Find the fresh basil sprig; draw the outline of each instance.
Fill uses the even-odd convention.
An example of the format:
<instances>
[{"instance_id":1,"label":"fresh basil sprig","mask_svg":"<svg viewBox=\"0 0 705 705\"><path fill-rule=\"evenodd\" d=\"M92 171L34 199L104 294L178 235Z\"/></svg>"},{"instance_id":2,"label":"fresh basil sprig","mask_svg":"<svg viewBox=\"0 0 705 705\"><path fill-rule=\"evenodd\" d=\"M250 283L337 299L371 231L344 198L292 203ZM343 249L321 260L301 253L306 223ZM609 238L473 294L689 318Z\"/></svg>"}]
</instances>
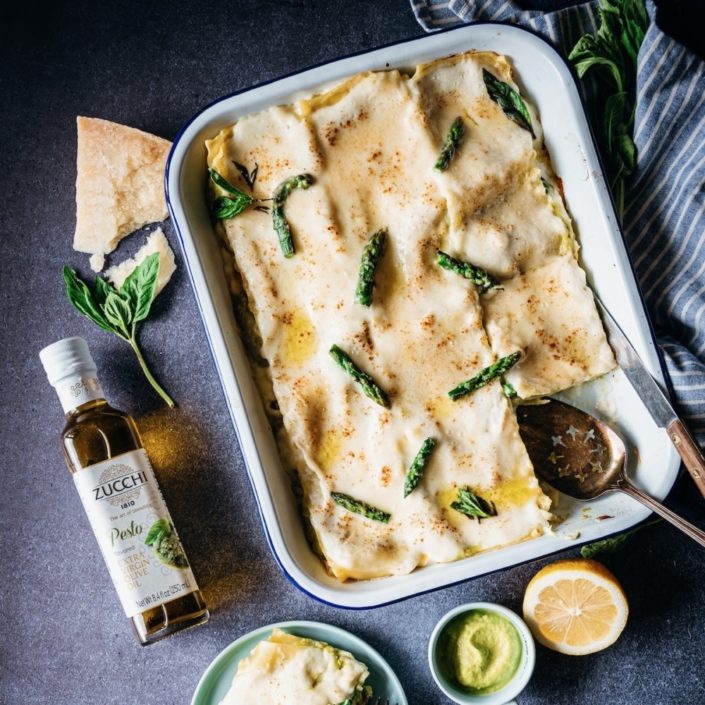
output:
<instances>
[{"instance_id":1,"label":"fresh basil sprig","mask_svg":"<svg viewBox=\"0 0 705 705\"><path fill-rule=\"evenodd\" d=\"M457 500L451 503L451 508L471 518L475 518L479 519L492 517L498 515L494 504L473 493L468 487L463 487L458 490Z\"/></svg>"},{"instance_id":2,"label":"fresh basil sprig","mask_svg":"<svg viewBox=\"0 0 705 705\"><path fill-rule=\"evenodd\" d=\"M255 199L236 187L215 170L210 167L208 171L211 180L215 185L227 193L228 196L218 196L213 203L212 210L213 216L217 219L221 220L234 218L246 209Z\"/></svg>"},{"instance_id":3,"label":"fresh basil sprig","mask_svg":"<svg viewBox=\"0 0 705 705\"><path fill-rule=\"evenodd\" d=\"M105 331L115 334L131 346L148 381L169 407L174 407L175 403L152 375L137 343L137 324L148 317L155 294L159 268L159 254L155 253L150 255L132 271L118 290L107 281L97 276L93 292L84 281L79 278L75 270L69 267L64 267L63 274L68 299L77 310Z\"/></svg>"},{"instance_id":4,"label":"fresh basil sprig","mask_svg":"<svg viewBox=\"0 0 705 705\"><path fill-rule=\"evenodd\" d=\"M296 175L288 178L278 185L270 199L259 199L249 195L235 186L214 169L209 167L208 171L210 179L214 185L228 195L218 195L214 200L211 207L211 211L214 217L219 220L225 220L233 218L239 215L254 203L254 210L267 213L269 209L262 204L266 201L272 201L271 211L273 228L278 238L282 252L286 258L290 258L295 254L295 250L290 226L285 215L285 202L294 189L308 189L315 181L314 177L307 173ZM258 165L249 173L244 165L234 162L235 166L250 189L254 186L258 171Z\"/></svg>"},{"instance_id":5,"label":"fresh basil sprig","mask_svg":"<svg viewBox=\"0 0 705 705\"><path fill-rule=\"evenodd\" d=\"M530 133L535 140L536 137L528 109L520 94L516 91L508 84L498 79L491 73L483 68L483 78L489 97L498 104L508 118Z\"/></svg>"},{"instance_id":6,"label":"fresh basil sprig","mask_svg":"<svg viewBox=\"0 0 705 705\"><path fill-rule=\"evenodd\" d=\"M595 69L601 80L594 105L598 106L602 116L600 131L605 153L610 181L619 217L623 217L626 184L636 165L636 148L632 138L636 96L636 69L638 53L650 21L643 0L600 0L598 11L601 23L596 34L587 34L579 39L569 57L581 79L589 71Z\"/></svg>"}]
</instances>

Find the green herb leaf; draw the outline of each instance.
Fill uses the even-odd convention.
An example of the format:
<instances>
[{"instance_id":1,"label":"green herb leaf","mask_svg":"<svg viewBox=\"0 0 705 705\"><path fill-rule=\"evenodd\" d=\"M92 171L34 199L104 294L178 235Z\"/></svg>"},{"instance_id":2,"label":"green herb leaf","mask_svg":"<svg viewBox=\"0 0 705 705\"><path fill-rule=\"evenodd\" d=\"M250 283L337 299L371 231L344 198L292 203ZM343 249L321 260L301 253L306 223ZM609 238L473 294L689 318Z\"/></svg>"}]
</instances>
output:
<instances>
[{"instance_id":1,"label":"green herb leaf","mask_svg":"<svg viewBox=\"0 0 705 705\"><path fill-rule=\"evenodd\" d=\"M370 375L360 370L348 355L341 349L337 345L333 345L330 350L330 354L340 367L348 373L361 387L364 394L378 404L386 408L390 407L390 403L386 394L376 383Z\"/></svg>"},{"instance_id":2,"label":"green herb leaf","mask_svg":"<svg viewBox=\"0 0 705 705\"><path fill-rule=\"evenodd\" d=\"M64 266L63 274L66 285L67 297L74 307L104 330L114 334L127 342L131 346L146 377L155 390L170 407L174 407L174 402L152 375L137 343L136 334L137 323L148 315L153 297L159 262L157 253L146 258L137 269L143 268L130 274L119 292L101 277L96 278L95 297L85 282L81 280L73 269Z\"/></svg>"},{"instance_id":3,"label":"green herb leaf","mask_svg":"<svg viewBox=\"0 0 705 705\"><path fill-rule=\"evenodd\" d=\"M222 190L232 195L239 196L245 196L249 198L242 190L236 187L214 169L209 168L208 171L211 181Z\"/></svg>"},{"instance_id":4,"label":"green herb leaf","mask_svg":"<svg viewBox=\"0 0 705 705\"><path fill-rule=\"evenodd\" d=\"M368 518L385 524L389 522L392 515L348 495L332 491L331 496L334 502L343 507L349 511L362 515Z\"/></svg>"},{"instance_id":5,"label":"green herb leaf","mask_svg":"<svg viewBox=\"0 0 705 705\"><path fill-rule=\"evenodd\" d=\"M132 313L130 304L118 294L110 292L107 297L105 302L102 307L103 313L108 322L126 338L129 338L131 334Z\"/></svg>"},{"instance_id":6,"label":"green herb leaf","mask_svg":"<svg viewBox=\"0 0 705 705\"><path fill-rule=\"evenodd\" d=\"M479 519L492 517L497 515L497 511L493 504L472 492L469 487L459 488L457 499L450 506L457 511L464 514L469 517Z\"/></svg>"},{"instance_id":7,"label":"green herb leaf","mask_svg":"<svg viewBox=\"0 0 705 705\"><path fill-rule=\"evenodd\" d=\"M188 561L172 524L167 519L158 519L150 528L145 539L145 544L151 546L158 559L164 564L174 568L183 569L188 567Z\"/></svg>"},{"instance_id":8,"label":"green herb leaf","mask_svg":"<svg viewBox=\"0 0 705 705\"><path fill-rule=\"evenodd\" d=\"M444 171L447 169L462 141L465 131L465 126L461 117L457 117L451 125L448 131L442 148L439 156L434 166L435 170Z\"/></svg>"},{"instance_id":9,"label":"green herb leaf","mask_svg":"<svg viewBox=\"0 0 705 705\"><path fill-rule=\"evenodd\" d=\"M582 557L591 559L601 555L612 555L620 551L627 544L631 537L642 529L661 522L660 517L654 520L640 525L633 529L626 532L603 539L581 547L580 552Z\"/></svg>"},{"instance_id":10,"label":"green herb leaf","mask_svg":"<svg viewBox=\"0 0 705 705\"><path fill-rule=\"evenodd\" d=\"M368 685L363 686L357 686L356 692L351 697L340 703L337 705L371 705L371 701L373 693L372 688Z\"/></svg>"},{"instance_id":11,"label":"green herb leaf","mask_svg":"<svg viewBox=\"0 0 705 705\"><path fill-rule=\"evenodd\" d=\"M522 355L521 351L516 352L501 358L498 361L487 367L470 379L462 383L450 391L448 395L453 401L457 400L483 387L496 378L500 377L519 361Z\"/></svg>"},{"instance_id":12,"label":"green herb leaf","mask_svg":"<svg viewBox=\"0 0 705 705\"><path fill-rule=\"evenodd\" d=\"M212 213L214 217L219 220L225 220L233 218L241 213L252 203L252 199L244 193L243 195L235 198L226 197L224 196L216 198L212 207Z\"/></svg>"},{"instance_id":13,"label":"green herb leaf","mask_svg":"<svg viewBox=\"0 0 705 705\"><path fill-rule=\"evenodd\" d=\"M632 138L635 106L637 57L647 29L649 20L643 0L600 0L599 8L600 26L595 34L587 34L580 38L570 53L569 58L575 67L579 77L583 78L588 71L594 70L600 80L598 87L599 91L595 103L602 115L601 141L615 203L619 217L623 215L626 184L634 170L636 162L636 148Z\"/></svg>"},{"instance_id":14,"label":"green herb leaf","mask_svg":"<svg viewBox=\"0 0 705 705\"><path fill-rule=\"evenodd\" d=\"M405 479L404 490L404 497L407 497L418 485L422 478L430 457L432 451L436 445L436 440L430 437L425 439L420 449L412 462Z\"/></svg>"},{"instance_id":15,"label":"green herb leaf","mask_svg":"<svg viewBox=\"0 0 705 705\"><path fill-rule=\"evenodd\" d=\"M160 261L158 253L153 253L145 258L128 276L121 287L120 294L129 301L132 312L132 324L139 322L148 317L156 292Z\"/></svg>"},{"instance_id":16,"label":"green herb leaf","mask_svg":"<svg viewBox=\"0 0 705 705\"><path fill-rule=\"evenodd\" d=\"M109 294L112 293L116 294L118 293L111 283L97 275L94 288L94 299L98 306L102 306L105 302Z\"/></svg>"},{"instance_id":17,"label":"green herb leaf","mask_svg":"<svg viewBox=\"0 0 705 705\"><path fill-rule=\"evenodd\" d=\"M468 262L453 257L439 249L437 252L437 263L443 268L453 272L469 280L478 287L483 290L499 287L499 283L494 277L484 270Z\"/></svg>"},{"instance_id":18,"label":"green herb leaf","mask_svg":"<svg viewBox=\"0 0 705 705\"><path fill-rule=\"evenodd\" d=\"M215 170L210 167L208 171L211 180L216 186L231 195L217 197L212 206L212 213L215 218L221 220L229 219L238 215L242 212L252 203L254 199L243 191L232 184Z\"/></svg>"},{"instance_id":19,"label":"green herb leaf","mask_svg":"<svg viewBox=\"0 0 705 705\"><path fill-rule=\"evenodd\" d=\"M154 522L149 529L144 541L145 545L150 546L160 539L164 534L169 532L170 528L170 525L167 519L161 518Z\"/></svg>"},{"instance_id":20,"label":"green herb leaf","mask_svg":"<svg viewBox=\"0 0 705 705\"><path fill-rule=\"evenodd\" d=\"M72 268L64 267L63 271L63 275L66 286L67 297L71 303L78 311L104 330L111 332L116 332L113 327L104 315L99 305L95 300L92 293L86 284L80 279Z\"/></svg>"},{"instance_id":21,"label":"green herb leaf","mask_svg":"<svg viewBox=\"0 0 705 705\"><path fill-rule=\"evenodd\" d=\"M368 307L371 305L374 286L375 283L374 278L376 268L384 252L387 235L387 229L381 229L370 237L363 250L356 291L356 301L361 304Z\"/></svg>"},{"instance_id":22,"label":"green herb leaf","mask_svg":"<svg viewBox=\"0 0 705 705\"><path fill-rule=\"evenodd\" d=\"M498 79L485 69L483 69L483 79L490 98L499 105L504 112L506 116L531 134L534 139L536 137L533 128L530 114L526 105L518 92L513 89L510 85Z\"/></svg>"},{"instance_id":23,"label":"green herb leaf","mask_svg":"<svg viewBox=\"0 0 705 705\"><path fill-rule=\"evenodd\" d=\"M278 237L281 249L285 257L289 258L293 256L295 252L290 226L285 216L284 207L286 201L292 191L296 189L308 189L315 181L313 176L305 173L300 175L294 176L287 179L278 186L274 193L272 211L273 227Z\"/></svg>"},{"instance_id":24,"label":"green herb leaf","mask_svg":"<svg viewBox=\"0 0 705 705\"><path fill-rule=\"evenodd\" d=\"M597 541L593 543L582 546L580 550L581 557L591 559L599 555L611 555L621 550L630 538L631 532L622 534Z\"/></svg>"}]
</instances>

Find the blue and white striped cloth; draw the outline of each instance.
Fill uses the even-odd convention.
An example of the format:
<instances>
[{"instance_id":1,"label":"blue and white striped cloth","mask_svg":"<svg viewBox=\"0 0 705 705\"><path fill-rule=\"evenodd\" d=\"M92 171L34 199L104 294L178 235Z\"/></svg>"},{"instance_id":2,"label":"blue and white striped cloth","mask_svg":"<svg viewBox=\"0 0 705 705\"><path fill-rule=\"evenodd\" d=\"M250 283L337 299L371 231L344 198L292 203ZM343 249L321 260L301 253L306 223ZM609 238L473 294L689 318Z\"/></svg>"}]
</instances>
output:
<instances>
[{"instance_id":1,"label":"blue and white striped cloth","mask_svg":"<svg viewBox=\"0 0 705 705\"><path fill-rule=\"evenodd\" d=\"M651 23L638 56L637 99L634 137L638 152L637 168L629 184L625 202L624 229L627 245L670 375L680 411L701 444L705 443L705 62L660 30L654 22L655 8L649 2L648 7ZM579 37L588 32L594 33L599 25L596 2L549 13L521 10L513 0L410 0L413 10L420 24L429 32L461 23L482 20L499 20L525 25L543 35L567 55ZM581 86L590 105L591 85L590 80Z\"/></svg>"}]
</instances>

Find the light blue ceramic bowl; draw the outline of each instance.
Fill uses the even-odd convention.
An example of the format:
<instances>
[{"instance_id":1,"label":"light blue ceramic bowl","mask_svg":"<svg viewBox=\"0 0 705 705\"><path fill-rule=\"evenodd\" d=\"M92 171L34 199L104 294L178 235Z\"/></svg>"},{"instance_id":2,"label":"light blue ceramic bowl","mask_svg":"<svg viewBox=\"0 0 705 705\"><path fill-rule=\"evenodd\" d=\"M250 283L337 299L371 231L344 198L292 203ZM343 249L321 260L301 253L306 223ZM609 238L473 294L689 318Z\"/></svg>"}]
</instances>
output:
<instances>
[{"instance_id":1,"label":"light blue ceramic bowl","mask_svg":"<svg viewBox=\"0 0 705 705\"><path fill-rule=\"evenodd\" d=\"M460 705L507 705L524 689L531 677L535 663L535 644L529 628L517 614L501 605L483 602L476 602L462 605L448 612L437 624L430 638L428 655L430 668L436 683L446 696ZM476 610L482 610L495 613L505 618L513 624L519 634L522 645L522 654L518 669L510 682L503 688L493 693L478 695L465 692L447 678L440 667L439 640L444 630L455 617Z\"/></svg>"},{"instance_id":2,"label":"light blue ceramic bowl","mask_svg":"<svg viewBox=\"0 0 705 705\"><path fill-rule=\"evenodd\" d=\"M348 651L356 658L368 667L370 674L366 683L373 687L374 698L380 697L389 700L390 705L408 705L402 686L391 667L379 653L360 638L342 629L323 623L307 621L289 621L265 626L244 635L229 645L214 659L201 678L191 701L191 705L218 705L229 690L240 660L246 657L259 642L267 638L275 627L295 635L325 642L336 648Z\"/></svg>"}]
</instances>

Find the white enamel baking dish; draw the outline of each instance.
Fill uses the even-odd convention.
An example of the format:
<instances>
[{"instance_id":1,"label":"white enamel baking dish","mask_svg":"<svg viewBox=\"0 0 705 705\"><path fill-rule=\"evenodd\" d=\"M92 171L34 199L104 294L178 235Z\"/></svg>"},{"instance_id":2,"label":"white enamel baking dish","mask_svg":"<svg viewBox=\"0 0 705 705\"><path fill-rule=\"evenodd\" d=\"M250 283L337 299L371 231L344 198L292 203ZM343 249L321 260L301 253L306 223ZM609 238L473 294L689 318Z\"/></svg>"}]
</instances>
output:
<instances>
[{"instance_id":1,"label":"white enamel baking dish","mask_svg":"<svg viewBox=\"0 0 705 705\"><path fill-rule=\"evenodd\" d=\"M567 519L550 535L448 564L426 566L408 575L342 584L329 576L307 543L300 518L234 322L230 297L204 196L206 153L203 141L244 115L288 102L360 71L405 67L471 49L495 51L507 55L516 69L523 91L538 108L553 166L563 181L567 203L579 233L583 261L595 289L625 330L653 375L665 387L661 366L574 79L563 59L542 38L514 26L491 23L466 26L338 60L221 98L191 119L178 135L168 160L166 176L167 198L216 366L256 496L268 542L283 571L303 591L334 606L357 608L378 606L486 574L621 531L644 519L650 512L627 497L616 493L586 505L562 499L557 511ZM621 371L568 392L568 399L611 420L620 430L632 452L629 470L636 483L654 496L664 498L676 478L680 462L664 431L657 428Z\"/></svg>"}]
</instances>

